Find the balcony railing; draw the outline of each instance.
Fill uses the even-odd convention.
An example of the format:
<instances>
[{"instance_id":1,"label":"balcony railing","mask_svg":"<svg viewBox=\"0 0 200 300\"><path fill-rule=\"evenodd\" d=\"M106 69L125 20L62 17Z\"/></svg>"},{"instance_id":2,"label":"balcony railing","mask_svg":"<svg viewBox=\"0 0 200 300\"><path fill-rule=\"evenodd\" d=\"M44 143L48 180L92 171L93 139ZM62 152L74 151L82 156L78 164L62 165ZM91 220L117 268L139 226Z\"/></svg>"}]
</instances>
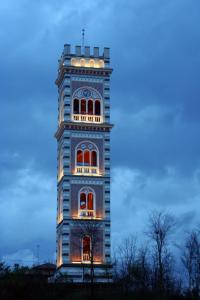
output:
<instances>
[{"instance_id":1,"label":"balcony railing","mask_svg":"<svg viewBox=\"0 0 200 300\"><path fill-rule=\"evenodd\" d=\"M82 257L82 261L85 262L90 262L90 255L88 254L83 254Z\"/></svg>"},{"instance_id":2,"label":"balcony railing","mask_svg":"<svg viewBox=\"0 0 200 300\"><path fill-rule=\"evenodd\" d=\"M74 169L76 170L75 173L77 175L86 175L93 176L91 175L97 176L99 175L98 171L98 167L84 166L78 166Z\"/></svg>"},{"instance_id":3,"label":"balcony railing","mask_svg":"<svg viewBox=\"0 0 200 300\"><path fill-rule=\"evenodd\" d=\"M82 209L84 210L80 210L79 213L79 217L84 218L94 218L95 216L95 211L94 210Z\"/></svg>"},{"instance_id":4,"label":"balcony railing","mask_svg":"<svg viewBox=\"0 0 200 300\"><path fill-rule=\"evenodd\" d=\"M102 123L103 121L102 116L92 115L87 115L77 114L73 114L72 116L72 120L76 122L94 123Z\"/></svg>"}]
</instances>

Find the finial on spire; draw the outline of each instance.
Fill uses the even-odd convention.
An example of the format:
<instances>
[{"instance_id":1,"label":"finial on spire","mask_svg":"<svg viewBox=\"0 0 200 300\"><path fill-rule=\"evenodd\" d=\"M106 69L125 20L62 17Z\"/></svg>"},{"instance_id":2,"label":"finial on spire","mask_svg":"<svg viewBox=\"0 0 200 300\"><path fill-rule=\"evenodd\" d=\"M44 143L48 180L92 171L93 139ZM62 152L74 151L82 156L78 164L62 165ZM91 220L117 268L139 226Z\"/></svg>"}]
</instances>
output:
<instances>
[{"instance_id":1,"label":"finial on spire","mask_svg":"<svg viewBox=\"0 0 200 300\"><path fill-rule=\"evenodd\" d=\"M82 32L82 47L84 47L84 43L85 35L85 29L83 27Z\"/></svg>"}]
</instances>

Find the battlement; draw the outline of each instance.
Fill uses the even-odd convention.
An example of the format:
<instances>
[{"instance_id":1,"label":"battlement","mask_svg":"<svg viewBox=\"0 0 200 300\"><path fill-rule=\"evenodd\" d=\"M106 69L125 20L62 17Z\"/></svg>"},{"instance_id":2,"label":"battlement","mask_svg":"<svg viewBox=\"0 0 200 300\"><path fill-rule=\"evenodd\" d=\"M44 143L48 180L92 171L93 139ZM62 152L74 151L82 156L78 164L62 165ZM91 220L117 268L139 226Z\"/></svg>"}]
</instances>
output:
<instances>
[{"instance_id":1,"label":"battlement","mask_svg":"<svg viewBox=\"0 0 200 300\"><path fill-rule=\"evenodd\" d=\"M83 47L79 45L75 46L75 51L71 51L71 45L69 44L65 44L64 47L63 55L66 56L87 57L85 58L94 58L109 59L110 57L109 48L105 47L104 48L102 54L100 55L99 47L93 47L93 49L88 46L85 46Z\"/></svg>"},{"instance_id":2,"label":"battlement","mask_svg":"<svg viewBox=\"0 0 200 300\"><path fill-rule=\"evenodd\" d=\"M59 69L60 69L64 66L82 67L87 68L109 68L110 58L110 49L106 47L105 46L101 54L100 53L99 47L93 47L93 49L88 46L83 47L79 45L75 46L74 51L71 49L71 45L70 44L66 44L65 43L63 52L59 61Z\"/></svg>"}]
</instances>

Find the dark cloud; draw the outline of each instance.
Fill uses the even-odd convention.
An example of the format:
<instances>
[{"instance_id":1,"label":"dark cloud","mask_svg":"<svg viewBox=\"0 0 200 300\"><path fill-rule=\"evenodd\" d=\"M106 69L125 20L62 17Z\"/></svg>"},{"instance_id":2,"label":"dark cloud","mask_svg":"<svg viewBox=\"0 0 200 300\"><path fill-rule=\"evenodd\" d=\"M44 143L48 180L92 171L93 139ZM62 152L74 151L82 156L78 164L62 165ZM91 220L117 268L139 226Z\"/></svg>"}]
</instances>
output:
<instances>
[{"instance_id":1,"label":"dark cloud","mask_svg":"<svg viewBox=\"0 0 200 300\"><path fill-rule=\"evenodd\" d=\"M160 208L169 206L179 214L183 224L188 221L193 225L197 219L192 213L199 209L198 200L200 159L199 161L200 145L198 134L200 127L200 89L199 82L200 58L199 1L172 0L168 1L151 0L123 1L60 1L31 1L21 0L16 2L9 0L1 4L0 17L1 107L0 113L2 128L0 135L1 140L0 157L1 172L0 179L0 195L2 239L1 255L8 255L15 258L23 254L30 259L37 243L41 244L43 258L53 257L55 242L56 172L56 142L53 136L57 126L57 92L54 84L57 70L57 61L61 53L64 43L81 44L81 27L86 27L86 44L103 47L110 46L113 69L111 98L112 106L112 119L115 124L112 136L112 162L114 167L113 180L113 228L114 236L125 232L117 225L120 218L136 231L142 229L141 221L152 207ZM129 209L122 212L121 207L126 202ZM125 180L120 176L126 174ZM29 230L24 230L25 225Z\"/></svg>"}]
</instances>

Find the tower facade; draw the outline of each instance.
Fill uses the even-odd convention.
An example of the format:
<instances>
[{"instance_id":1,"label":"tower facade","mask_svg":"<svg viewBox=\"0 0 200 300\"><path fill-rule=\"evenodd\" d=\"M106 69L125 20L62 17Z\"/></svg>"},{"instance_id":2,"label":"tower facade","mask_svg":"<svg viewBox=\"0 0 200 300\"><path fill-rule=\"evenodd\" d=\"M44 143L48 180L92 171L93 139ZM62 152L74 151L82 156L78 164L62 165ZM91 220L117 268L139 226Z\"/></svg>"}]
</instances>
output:
<instances>
[{"instance_id":1,"label":"tower facade","mask_svg":"<svg viewBox=\"0 0 200 300\"><path fill-rule=\"evenodd\" d=\"M112 72L110 65L109 48L105 48L100 55L98 47L94 47L93 51L88 47L75 46L75 52L71 51L71 46L67 43L59 60L58 73L56 81L58 88L58 128L55 135L57 140L57 255L57 269L71 281L80 282L92 279L99 282L111 280L112 275L110 233L110 133L112 126L110 122L110 76Z\"/></svg>"}]
</instances>

